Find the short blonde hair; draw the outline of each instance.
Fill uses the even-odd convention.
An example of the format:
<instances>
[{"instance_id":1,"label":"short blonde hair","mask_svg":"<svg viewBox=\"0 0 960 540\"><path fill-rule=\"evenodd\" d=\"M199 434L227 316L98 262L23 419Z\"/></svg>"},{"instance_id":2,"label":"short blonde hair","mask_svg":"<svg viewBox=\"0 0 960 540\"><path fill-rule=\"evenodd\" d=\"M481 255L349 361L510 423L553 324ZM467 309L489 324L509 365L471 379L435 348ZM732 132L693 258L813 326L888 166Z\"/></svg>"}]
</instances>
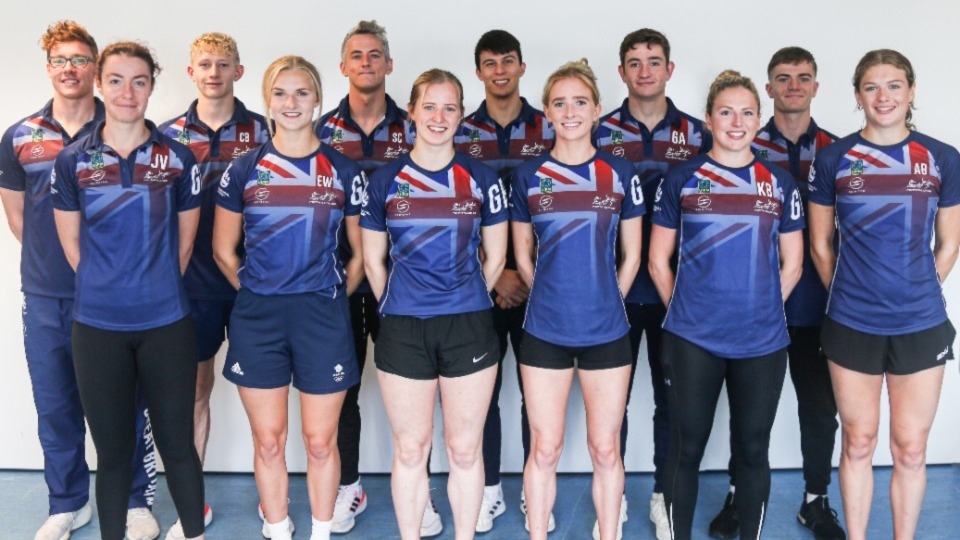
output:
<instances>
[{"instance_id":1,"label":"short blonde hair","mask_svg":"<svg viewBox=\"0 0 960 540\"><path fill-rule=\"evenodd\" d=\"M600 104L600 95L595 74L589 66L586 58L582 58L577 61L571 61L564 64L549 76L544 86L542 97L542 102L545 109L549 104L549 96L553 87L558 81L570 78L577 79L584 83L590 91L595 104Z\"/></svg>"},{"instance_id":2,"label":"short blonde hair","mask_svg":"<svg viewBox=\"0 0 960 540\"><path fill-rule=\"evenodd\" d=\"M318 107L322 107L322 87L320 75L316 67L311 63L302 57L294 55L288 55L277 59L269 65L264 74L262 84L262 96L264 101L265 115L271 136L274 134L273 120L270 115L269 102L273 87L281 72L289 70L298 70L306 73L314 85L318 99ZM318 120L314 119L314 129Z\"/></svg>"},{"instance_id":3,"label":"short blonde hair","mask_svg":"<svg viewBox=\"0 0 960 540\"><path fill-rule=\"evenodd\" d=\"M202 52L210 52L230 56L239 64L240 58L237 44L234 38L226 34L218 32L209 32L201 35L195 39L191 45L191 61L197 55Z\"/></svg>"},{"instance_id":4,"label":"short blonde hair","mask_svg":"<svg viewBox=\"0 0 960 540\"><path fill-rule=\"evenodd\" d=\"M91 50L95 61L98 56L98 47L94 39L89 33L85 27L71 20L62 20L49 25L46 31L39 40L41 48L49 55L51 49L57 44L75 41L86 44Z\"/></svg>"}]
</instances>

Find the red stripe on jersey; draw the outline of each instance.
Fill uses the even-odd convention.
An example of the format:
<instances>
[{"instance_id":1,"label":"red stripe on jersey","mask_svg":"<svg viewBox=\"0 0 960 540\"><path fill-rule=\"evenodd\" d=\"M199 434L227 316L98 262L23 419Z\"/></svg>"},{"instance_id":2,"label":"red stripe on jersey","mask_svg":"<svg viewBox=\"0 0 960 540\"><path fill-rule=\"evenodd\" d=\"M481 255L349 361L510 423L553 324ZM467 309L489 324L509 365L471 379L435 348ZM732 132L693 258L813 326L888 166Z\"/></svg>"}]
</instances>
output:
<instances>
[{"instance_id":1,"label":"red stripe on jersey","mask_svg":"<svg viewBox=\"0 0 960 540\"><path fill-rule=\"evenodd\" d=\"M597 191L601 193L610 193L614 192L613 187L613 171L611 166L603 160L596 160L593 165L595 177L596 177Z\"/></svg>"},{"instance_id":2,"label":"red stripe on jersey","mask_svg":"<svg viewBox=\"0 0 960 540\"><path fill-rule=\"evenodd\" d=\"M834 139L824 131L818 130L815 140L816 141L815 148L817 149L821 149L833 143Z\"/></svg>"},{"instance_id":3,"label":"red stripe on jersey","mask_svg":"<svg viewBox=\"0 0 960 540\"><path fill-rule=\"evenodd\" d=\"M577 183L575 181L564 176L553 170L544 167L540 167L537 172L554 179L564 184L570 185L574 185Z\"/></svg>"},{"instance_id":4,"label":"red stripe on jersey","mask_svg":"<svg viewBox=\"0 0 960 540\"><path fill-rule=\"evenodd\" d=\"M851 148L848 152L848 156L851 156L857 159L863 160L879 168L890 168L883 161L866 154L857 151Z\"/></svg>"},{"instance_id":5,"label":"red stripe on jersey","mask_svg":"<svg viewBox=\"0 0 960 540\"><path fill-rule=\"evenodd\" d=\"M280 165L268 160L263 159L257 164L260 166L276 173L283 178L293 178L296 176L289 172Z\"/></svg>"},{"instance_id":6,"label":"red stripe on jersey","mask_svg":"<svg viewBox=\"0 0 960 540\"><path fill-rule=\"evenodd\" d=\"M736 184L733 183L714 172L704 168L700 168L697 172L703 176L708 178L712 181L714 181L721 185L725 187L736 187Z\"/></svg>"},{"instance_id":7,"label":"red stripe on jersey","mask_svg":"<svg viewBox=\"0 0 960 540\"><path fill-rule=\"evenodd\" d=\"M49 122L44 118L40 117L33 120L39 128L41 128L59 133L61 130L56 124Z\"/></svg>"},{"instance_id":8,"label":"red stripe on jersey","mask_svg":"<svg viewBox=\"0 0 960 540\"><path fill-rule=\"evenodd\" d=\"M908 144L910 159L909 165L911 173L916 174L916 170L915 165L922 164L926 166L927 174L928 174L932 171L933 167L930 161L930 155L926 148L916 141L913 141Z\"/></svg>"},{"instance_id":9,"label":"red stripe on jersey","mask_svg":"<svg viewBox=\"0 0 960 540\"><path fill-rule=\"evenodd\" d=\"M456 164L452 167L452 171L455 191L455 197L458 199L467 199L472 198L471 181L471 177L468 171L458 164Z\"/></svg>"},{"instance_id":10,"label":"red stripe on jersey","mask_svg":"<svg viewBox=\"0 0 960 540\"><path fill-rule=\"evenodd\" d=\"M321 175L326 176L331 178L334 176L333 171L332 165L328 159L321 153L319 153L315 156L314 163L315 169L317 175Z\"/></svg>"},{"instance_id":11,"label":"red stripe on jersey","mask_svg":"<svg viewBox=\"0 0 960 540\"><path fill-rule=\"evenodd\" d=\"M404 180L418 189L422 191L429 192L435 192L436 190L414 178L408 173L402 171L398 173L397 178Z\"/></svg>"},{"instance_id":12,"label":"red stripe on jersey","mask_svg":"<svg viewBox=\"0 0 960 540\"><path fill-rule=\"evenodd\" d=\"M615 127L620 129L620 130L629 132L633 134L637 134L641 132L638 126L634 126L624 120L622 120L619 118L611 117L606 120L605 123L611 124Z\"/></svg>"},{"instance_id":13,"label":"red stripe on jersey","mask_svg":"<svg viewBox=\"0 0 960 540\"><path fill-rule=\"evenodd\" d=\"M776 144L769 140L763 138L759 137L755 137L753 142L755 145L764 147L772 150L781 151L785 151L786 149Z\"/></svg>"}]
</instances>

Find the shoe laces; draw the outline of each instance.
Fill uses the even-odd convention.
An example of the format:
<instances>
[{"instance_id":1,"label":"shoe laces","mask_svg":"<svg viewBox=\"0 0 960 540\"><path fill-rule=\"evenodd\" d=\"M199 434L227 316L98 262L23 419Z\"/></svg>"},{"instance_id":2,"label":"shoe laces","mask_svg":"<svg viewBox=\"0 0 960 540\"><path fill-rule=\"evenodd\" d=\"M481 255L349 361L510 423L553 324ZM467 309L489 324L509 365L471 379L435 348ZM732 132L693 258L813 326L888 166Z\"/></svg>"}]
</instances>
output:
<instances>
[{"instance_id":1,"label":"shoe laces","mask_svg":"<svg viewBox=\"0 0 960 540\"><path fill-rule=\"evenodd\" d=\"M61 513L49 515L43 526L59 527L60 528L68 527L72 524L74 516L74 512L64 512L66 513Z\"/></svg>"},{"instance_id":2,"label":"shoe laces","mask_svg":"<svg viewBox=\"0 0 960 540\"><path fill-rule=\"evenodd\" d=\"M152 513L148 508L142 507L130 509L128 511L128 519L148 519L152 517Z\"/></svg>"}]
</instances>

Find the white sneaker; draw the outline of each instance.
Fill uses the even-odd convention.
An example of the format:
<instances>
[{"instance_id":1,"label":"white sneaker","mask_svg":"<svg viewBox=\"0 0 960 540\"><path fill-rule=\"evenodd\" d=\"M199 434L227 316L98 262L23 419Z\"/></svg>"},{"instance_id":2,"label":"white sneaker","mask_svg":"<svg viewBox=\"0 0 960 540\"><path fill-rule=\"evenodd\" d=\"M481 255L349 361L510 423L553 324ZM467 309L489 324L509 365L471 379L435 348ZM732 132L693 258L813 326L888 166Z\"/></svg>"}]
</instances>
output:
<instances>
[{"instance_id":1,"label":"white sneaker","mask_svg":"<svg viewBox=\"0 0 960 540\"><path fill-rule=\"evenodd\" d=\"M152 514L149 508L143 507L128 509L126 521L126 540L154 540L159 536L160 532L159 524Z\"/></svg>"},{"instance_id":2,"label":"white sneaker","mask_svg":"<svg viewBox=\"0 0 960 540\"><path fill-rule=\"evenodd\" d=\"M359 480L353 484L345 486L343 485L339 486L338 493L333 513L331 528L331 532L341 534L346 533L353 529L355 525L355 518L367 508L367 499Z\"/></svg>"},{"instance_id":3,"label":"white sneaker","mask_svg":"<svg viewBox=\"0 0 960 540\"><path fill-rule=\"evenodd\" d=\"M620 511L616 539L621 540L623 536L622 530L624 522L628 521L627 506L627 500L624 493L621 500ZM594 540L600 540L600 533L598 521L595 521L592 535Z\"/></svg>"},{"instance_id":4,"label":"white sneaker","mask_svg":"<svg viewBox=\"0 0 960 540\"><path fill-rule=\"evenodd\" d=\"M92 512L92 508L89 503L77 510L72 512L67 512L50 515L44 523L37 531L33 540L67 540L70 536L71 531L75 530L85 525L91 520Z\"/></svg>"},{"instance_id":5,"label":"white sneaker","mask_svg":"<svg viewBox=\"0 0 960 540\"><path fill-rule=\"evenodd\" d=\"M666 511L664 497L662 493L653 493L650 502L650 520L655 524L657 540L671 540L669 519Z\"/></svg>"},{"instance_id":6,"label":"white sneaker","mask_svg":"<svg viewBox=\"0 0 960 540\"><path fill-rule=\"evenodd\" d=\"M165 538L167 540L185 540L185 536L182 529L181 521L179 519L171 528L168 532ZM207 504L204 505L204 527L209 526L212 521L213 516L211 507Z\"/></svg>"},{"instance_id":7,"label":"white sneaker","mask_svg":"<svg viewBox=\"0 0 960 540\"><path fill-rule=\"evenodd\" d=\"M429 498L425 507L423 517L420 528L420 537L425 538L440 535L443 529L443 525L439 514L431 497Z\"/></svg>"},{"instance_id":8,"label":"white sneaker","mask_svg":"<svg viewBox=\"0 0 960 540\"><path fill-rule=\"evenodd\" d=\"M271 539L271 534L266 519L264 518L261 532L263 537L267 539ZM288 537L292 537L295 531L294 523L290 520L288 515L286 519L288 525L289 535ZM260 512L262 517L262 506Z\"/></svg>"},{"instance_id":9,"label":"white sneaker","mask_svg":"<svg viewBox=\"0 0 960 540\"><path fill-rule=\"evenodd\" d=\"M524 521L524 525L527 532L530 532L529 523L527 516L527 509L525 497L525 492L521 490L521 495L520 508L523 515L525 516ZM554 514L551 512L549 516L547 528L547 532L549 533L554 531L556 527L555 519L554 518Z\"/></svg>"},{"instance_id":10,"label":"white sneaker","mask_svg":"<svg viewBox=\"0 0 960 540\"><path fill-rule=\"evenodd\" d=\"M498 517L504 513L506 508L503 495L501 483L494 486L485 486L480 511L476 528L476 533L484 533L490 531L493 527L493 521Z\"/></svg>"}]
</instances>

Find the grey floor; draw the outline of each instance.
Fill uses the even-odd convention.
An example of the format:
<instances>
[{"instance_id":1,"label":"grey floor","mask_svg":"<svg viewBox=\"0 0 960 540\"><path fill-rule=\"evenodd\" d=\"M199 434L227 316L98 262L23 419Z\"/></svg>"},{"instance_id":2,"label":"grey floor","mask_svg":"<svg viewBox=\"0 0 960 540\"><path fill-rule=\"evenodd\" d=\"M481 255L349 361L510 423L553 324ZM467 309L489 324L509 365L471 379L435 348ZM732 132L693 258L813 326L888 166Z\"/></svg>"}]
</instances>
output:
<instances>
[{"instance_id":1,"label":"grey floor","mask_svg":"<svg viewBox=\"0 0 960 540\"><path fill-rule=\"evenodd\" d=\"M207 474L206 479L207 500L214 509L214 521L207 531L208 539L260 539L260 523L256 511L258 498L252 474ZM40 472L0 471L0 539L32 539L36 529L47 515L46 488ZM960 539L960 466L929 466L927 492L917 534L917 539ZM591 500L589 475L560 475L555 512L558 526L551 539L589 539L595 516ZM812 535L794 520L804 488L800 471L778 471L773 474L769 509L763 536L767 539L813 539ZM398 537L392 510L388 475L367 475L361 480L368 494L369 507L358 519L356 528L342 538L375 538L379 540ZM654 539L653 528L647 517L649 496L653 480L650 474L629 474L627 480L630 519L624 526L624 539ZM495 523L493 531L477 537L486 540L525 539L522 516L519 511L520 475L505 475L503 484L508 510ZM699 500L694 529L694 538L707 538L706 531L709 521L721 505L727 489L726 474L711 472L701 474ZM890 468L877 468L873 509L868 534L869 539L892 538L888 491ZM310 518L304 475L291 477L290 515L300 530L295 536L305 540L309 537ZM431 480L434 497L445 524L441 540L454 538L445 489L446 475L434 475ZM175 519L175 512L162 478L154 510L164 530L161 539ZM73 533L73 540L100 538L95 516L93 522ZM843 521L835 470L829 498Z\"/></svg>"}]
</instances>

